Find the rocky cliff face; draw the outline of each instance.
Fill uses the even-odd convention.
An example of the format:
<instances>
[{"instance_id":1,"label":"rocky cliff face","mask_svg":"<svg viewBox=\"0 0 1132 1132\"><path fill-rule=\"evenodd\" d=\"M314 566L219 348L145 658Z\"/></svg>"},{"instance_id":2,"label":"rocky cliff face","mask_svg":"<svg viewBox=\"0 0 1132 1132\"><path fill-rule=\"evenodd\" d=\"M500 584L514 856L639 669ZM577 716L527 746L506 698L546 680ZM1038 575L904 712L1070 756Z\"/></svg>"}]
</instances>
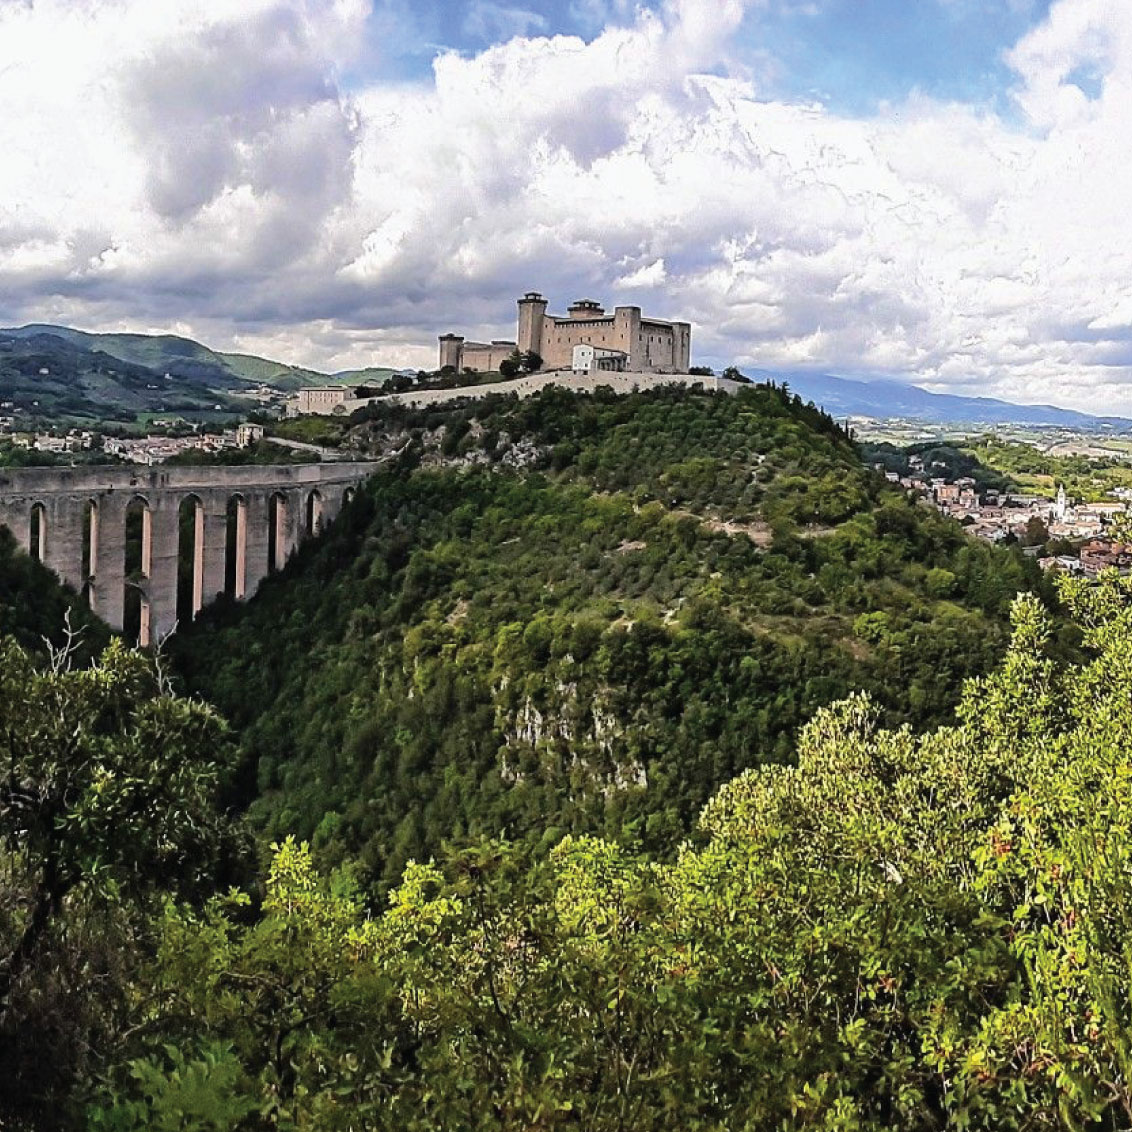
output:
<instances>
[{"instance_id":1,"label":"rocky cliff face","mask_svg":"<svg viewBox=\"0 0 1132 1132\"><path fill-rule=\"evenodd\" d=\"M529 693L516 703L510 684L505 678L495 689L496 726L505 740L500 749L500 772L505 781L517 784L535 775L544 782L560 776L577 802L582 795L599 794L608 799L616 792L649 786L646 766L632 750L626 738L631 722L621 717L623 695L610 686L598 686L589 694L580 693L578 681L556 681L537 698Z\"/></svg>"}]
</instances>

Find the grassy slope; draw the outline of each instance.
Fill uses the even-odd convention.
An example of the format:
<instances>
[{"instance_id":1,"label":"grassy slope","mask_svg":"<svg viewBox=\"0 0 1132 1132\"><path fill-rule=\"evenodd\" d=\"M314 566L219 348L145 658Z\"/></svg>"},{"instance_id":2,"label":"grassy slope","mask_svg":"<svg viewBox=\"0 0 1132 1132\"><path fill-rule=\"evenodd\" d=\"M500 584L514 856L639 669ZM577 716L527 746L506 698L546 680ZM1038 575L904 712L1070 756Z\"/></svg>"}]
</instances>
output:
<instances>
[{"instance_id":1,"label":"grassy slope","mask_svg":"<svg viewBox=\"0 0 1132 1132\"><path fill-rule=\"evenodd\" d=\"M83 351L98 352L162 375L168 371L176 377L191 378L216 389L236 391L248 384L265 384L288 391L307 385L338 384L357 384L364 381L381 382L395 371L382 366L332 375L244 353L215 351L191 339L173 335L153 335L122 333L92 333L59 326L34 324L4 333L24 339L40 335L52 335Z\"/></svg>"},{"instance_id":2,"label":"grassy slope","mask_svg":"<svg viewBox=\"0 0 1132 1132\"><path fill-rule=\"evenodd\" d=\"M304 386L338 384L337 378L312 370L250 355L235 353L221 353L216 355L233 374L245 381L255 384L265 384L279 389L291 391Z\"/></svg>"}]
</instances>

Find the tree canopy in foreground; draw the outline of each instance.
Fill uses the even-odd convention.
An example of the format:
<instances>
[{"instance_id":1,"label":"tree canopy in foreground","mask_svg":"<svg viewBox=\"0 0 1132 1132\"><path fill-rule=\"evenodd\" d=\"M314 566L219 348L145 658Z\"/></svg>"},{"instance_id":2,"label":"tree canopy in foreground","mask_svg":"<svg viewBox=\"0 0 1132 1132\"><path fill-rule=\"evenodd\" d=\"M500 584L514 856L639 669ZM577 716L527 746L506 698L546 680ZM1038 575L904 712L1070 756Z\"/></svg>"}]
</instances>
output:
<instances>
[{"instance_id":1,"label":"tree canopy in foreground","mask_svg":"<svg viewBox=\"0 0 1132 1132\"><path fill-rule=\"evenodd\" d=\"M239 852L239 842L218 803L231 752L224 724L209 707L173 696L151 659L116 642L90 667L72 667L74 649L63 646L40 661L10 638L0 638L0 1128L66 1127L66 1101L76 1080L83 1080L111 1056L117 1035L132 1025L128 989L160 896L210 894Z\"/></svg>"},{"instance_id":2,"label":"tree canopy in foreground","mask_svg":"<svg viewBox=\"0 0 1132 1132\"><path fill-rule=\"evenodd\" d=\"M953 724L923 734L879 728L875 707L860 694L818 713L800 738L798 765L753 768L725 786L703 810L696 837L669 860L647 860L597 837L569 837L533 865L505 845L487 843L440 863L411 864L380 914L368 913L347 872L319 876L304 845L279 844L260 908L235 891L200 910L169 901L154 962L143 977L136 1045L89 1116L96 1129L743 1129L1120 1128L1132 1119L1132 581L1109 575L1097 586L1067 581L1062 596L1084 631L1091 659L1076 667L1048 659L1046 614L1029 596L1014 603L1012 646L997 672L967 684Z\"/></svg>"}]
</instances>

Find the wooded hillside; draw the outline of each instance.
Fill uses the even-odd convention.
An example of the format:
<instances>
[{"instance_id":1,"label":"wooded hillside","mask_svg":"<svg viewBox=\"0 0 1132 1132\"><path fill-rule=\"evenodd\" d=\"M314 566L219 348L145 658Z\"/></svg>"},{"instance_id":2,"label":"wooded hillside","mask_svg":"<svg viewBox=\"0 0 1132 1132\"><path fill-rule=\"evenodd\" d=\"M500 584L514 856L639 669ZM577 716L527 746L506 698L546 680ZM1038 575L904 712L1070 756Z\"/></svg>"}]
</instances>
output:
<instances>
[{"instance_id":1,"label":"wooded hillside","mask_svg":"<svg viewBox=\"0 0 1132 1132\"><path fill-rule=\"evenodd\" d=\"M966 676L988 669L1004 647L1006 609L1018 588L1038 583L1037 572L1010 553L973 543L957 527L912 504L861 467L856 450L829 418L775 389L760 386L735 397L665 390L626 398L583 397L552 390L525 403L503 398L447 410L370 409L346 441L369 452L398 452L321 543L307 549L246 608L218 608L176 646L188 688L219 706L241 734L252 819L269 836L307 836L332 861L358 854L371 876L388 886L410 858L427 858L446 842L502 833L531 847L553 845L567 832L595 831L657 849L675 845L718 785L751 766L792 761L797 730L818 708L860 688L874 693L888 723L934 724L951 710Z\"/></svg>"}]
</instances>

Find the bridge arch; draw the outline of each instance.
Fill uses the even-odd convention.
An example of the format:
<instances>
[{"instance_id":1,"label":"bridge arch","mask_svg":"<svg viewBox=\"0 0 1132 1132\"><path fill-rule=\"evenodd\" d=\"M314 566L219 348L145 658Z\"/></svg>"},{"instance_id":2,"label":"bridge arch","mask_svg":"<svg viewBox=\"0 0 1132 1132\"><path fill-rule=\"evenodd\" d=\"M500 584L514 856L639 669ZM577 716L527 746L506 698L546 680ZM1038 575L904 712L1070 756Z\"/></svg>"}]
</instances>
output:
<instances>
[{"instance_id":1,"label":"bridge arch","mask_svg":"<svg viewBox=\"0 0 1132 1132\"><path fill-rule=\"evenodd\" d=\"M147 577L152 573L153 553L153 515L149 499L145 495L135 492L126 504L126 522L125 557L127 576L132 571L140 577Z\"/></svg>"},{"instance_id":2,"label":"bridge arch","mask_svg":"<svg viewBox=\"0 0 1132 1132\"><path fill-rule=\"evenodd\" d=\"M8 527L24 549L33 553L65 582L86 595L93 610L117 631L125 628L127 596L137 603L136 630L140 639L156 643L179 623L185 623L226 588L236 597L250 598L267 573L280 569L301 539L321 531L333 519L352 488L377 470L377 464L331 464L223 467L109 467L0 469L0 524ZM226 560L233 561L227 588ZM228 538L230 518L238 529ZM148 617L148 629L143 631L143 611Z\"/></svg>"},{"instance_id":3,"label":"bridge arch","mask_svg":"<svg viewBox=\"0 0 1132 1132\"><path fill-rule=\"evenodd\" d=\"M28 524L28 544L31 556L41 563L45 563L47 555L48 541L48 527L47 506L42 502L38 500L32 503L29 513Z\"/></svg>"},{"instance_id":4,"label":"bridge arch","mask_svg":"<svg viewBox=\"0 0 1132 1132\"><path fill-rule=\"evenodd\" d=\"M306 537L314 537L321 533L324 523L324 498L318 488L314 488L307 493L305 503L305 522L304 533Z\"/></svg>"},{"instance_id":5,"label":"bridge arch","mask_svg":"<svg viewBox=\"0 0 1132 1132\"><path fill-rule=\"evenodd\" d=\"M186 625L193 620L201 605L203 578L202 564L203 548L203 499L195 492L188 492L178 498L177 503L177 623Z\"/></svg>"},{"instance_id":6,"label":"bridge arch","mask_svg":"<svg viewBox=\"0 0 1132 1132\"><path fill-rule=\"evenodd\" d=\"M144 494L134 492L126 503L124 515L124 536L119 543L119 552L122 557L121 568L124 585L122 598L123 620L123 632L129 642L145 647L151 645L151 606L147 583L151 577L153 565L153 515L149 500Z\"/></svg>"},{"instance_id":7,"label":"bridge arch","mask_svg":"<svg viewBox=\"0 0 1132 1132\"><path fill-rule=\"evenodd\" d=\"M89 600L93 600L93 580L97 573L98 567L99 532L99 506L97 498L92 496L86 499L82 505L83 518L81 575L84 591L88 596Z\"/></svg>"}]
</instances>

